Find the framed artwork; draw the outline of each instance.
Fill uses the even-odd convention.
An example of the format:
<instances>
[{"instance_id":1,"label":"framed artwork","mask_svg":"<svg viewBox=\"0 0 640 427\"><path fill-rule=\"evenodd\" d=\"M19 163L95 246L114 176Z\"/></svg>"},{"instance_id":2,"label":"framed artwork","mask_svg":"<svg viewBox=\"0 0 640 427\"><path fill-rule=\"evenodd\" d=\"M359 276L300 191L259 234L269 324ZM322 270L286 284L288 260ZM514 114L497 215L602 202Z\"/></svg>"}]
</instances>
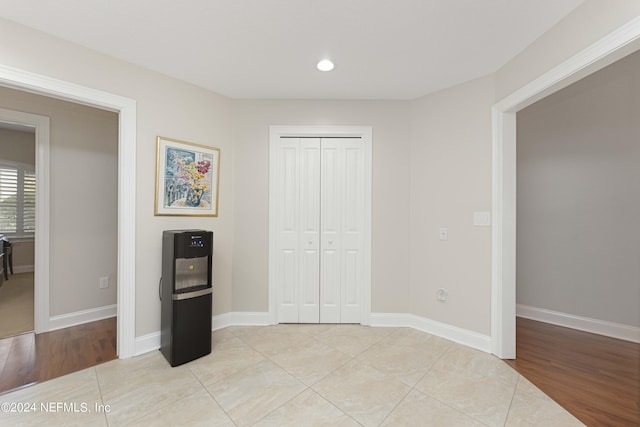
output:
<instances>
[{"instance_id":1,"label":"framed artwork","mask_svg":"<svg viewBox=\"0 0 640 427\"><path fill-rule=\"evenodd\" d=\"M155 215L184 216L218 216L218 191L220 156L219 148L210 147L158 136L157 141L157 160L155 206Z\"/></svg>"}]
</instances>

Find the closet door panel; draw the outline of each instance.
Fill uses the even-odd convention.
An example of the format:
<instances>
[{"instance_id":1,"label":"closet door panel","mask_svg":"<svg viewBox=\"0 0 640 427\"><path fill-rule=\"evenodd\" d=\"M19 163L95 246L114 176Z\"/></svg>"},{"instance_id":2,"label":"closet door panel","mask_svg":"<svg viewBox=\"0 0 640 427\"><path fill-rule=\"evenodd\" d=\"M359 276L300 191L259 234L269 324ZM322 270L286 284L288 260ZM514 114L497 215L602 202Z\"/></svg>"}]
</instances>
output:
<instances>
[{"instance_id":1,"label":"closet door panel","mask_svg":"<svg viewBox=\"0 0 640 427\"><path fill-rule=\"evenodd\" d=\"M340 261L339 252L332 250L323 250L321 265L321 294L320 323L340 323L340 298L341 294L340 283Z\"/></svg>"},{"instance_id":2,"label":"closet door panel","mask_svg":"<svg viewBox=\"0 0 640 427\"><path fill-rule=\"evenodd\" d=\"M361 295L359 285L361 281L360 277L361 261L361 252L352 250L345 250L341 259L342 265L343 282L341 299L342 303L341 310L341 323L360 323L360 305Z\"/></svg>"},{"instance_id":3,"label":"closet door panel","mask_svg":"<svg viewBox=\"0 0 640 427\"><path fill-rule=\"evenodd\" d=\"M320 245L319 238L320 212L320 138L305 138L300 140L300 240L299 245L301 249L300 270L299 323L319 323L320 254L319 249Z\"/></svg>"},{"instance_id":4,"label":"closet door panel","mask_svg":"<svg viewBox=\"0 0 640 427\"><path fill-rule=\"evenodd\" d=\"M342 196L342 184L343 178L342 169L341 148L336 139L322 139L321 144L322 161L321 166L321 210L321 247L320 263L321 265L320 286L320 323L340 323L341 300L341 276L340 247Z\"/></svg>"},{"instance_id":5,"label":"closet door panel","mask_svg":"<svg viewBox=\"0 0 640 427\"><path fill-rule=\"evenodd\" d=\"M360 323L361 317L363 276L362 272L364 212L364 156L362 143L360 139L344 139L339 141L342 150L343 166L343 186L344 196L342 201L341 254L340 260L342 281L341 286L341 323Z\"/></svg>"},{"instance_id":6,"label":"closet door panel","mask_svg":"<svg viewBox=\"0 0 640 427\"><path fill-rule=\"evenodd\" d=\"M284 309L289 307L294 308L297 306L298 282L297 274L298 270L297 266L298 262L298 258L295 250L282 249L281 253L280 266L282 273L282 287L281 304Z\"/></svg>"},{"instance_id":7,"label":"closet door panel","mask_svg":"<svg viewBox=\"0 0 640 427\"><path fill-rule=\"evenodd\" d=\"M278 283L278 322L288 322L297 323L299 319L299 277L300 273L299 238L299 161L300 152L299 139L280 139L278 143L276 161L277 174L275 188L278 196L277 213L278 223L278 250L276 256L276 275Z\"/></svg>"},{"instance_id":8,"label":"closet door panel","mask_svg":"<svg viewBox=\"0 0 640 427\"><path fill-rule=\"evenodd\" d=\"M322 143L321 184L321 227L323 240L322 243L323 247L328 243L330 239L339 238L340 229L342 181L341 177L340 152L339 148L334 141L324 139Z\"/></svg>"}]
</instances>

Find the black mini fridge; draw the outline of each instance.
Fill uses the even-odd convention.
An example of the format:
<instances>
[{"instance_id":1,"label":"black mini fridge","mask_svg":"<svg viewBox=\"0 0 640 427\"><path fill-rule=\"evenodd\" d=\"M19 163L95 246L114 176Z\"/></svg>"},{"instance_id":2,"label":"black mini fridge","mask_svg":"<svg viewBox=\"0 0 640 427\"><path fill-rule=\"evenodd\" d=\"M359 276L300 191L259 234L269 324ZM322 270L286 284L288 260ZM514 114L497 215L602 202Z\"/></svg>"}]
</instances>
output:
<instances>
[{"instance_id":1,"label":"black mini fridge","mask_svg":"<svg viewBox=\"0 0 640 427\"><path fill-rule=\"evenodd\" d=\"M213 235L212 231L196 230L168 230L163 232L162 253L162 277L160 285L161 313L161 351L172 367L186 363L211 353L212 315L212 273Z\"/></svg>"}]
</instances>

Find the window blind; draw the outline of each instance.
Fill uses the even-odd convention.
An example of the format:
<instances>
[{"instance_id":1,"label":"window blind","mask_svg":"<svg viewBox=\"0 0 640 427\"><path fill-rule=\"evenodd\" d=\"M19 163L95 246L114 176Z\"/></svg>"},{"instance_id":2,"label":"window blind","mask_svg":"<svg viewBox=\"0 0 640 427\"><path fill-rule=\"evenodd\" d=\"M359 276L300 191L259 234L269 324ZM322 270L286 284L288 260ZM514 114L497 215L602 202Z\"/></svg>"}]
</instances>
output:
<instances>
[{"instance_id":1,"label":"window blind","mask_svg":"<svg viewBox=\"0 0 640 427\"><path fill-rule=\"evenodd\" d=\"M25 236L32 235L35 231L36 176L31 166L19 164L9 164L3 162L0 166L0 234L4 234L10 236Z\"/></svg>"}]
</instances>

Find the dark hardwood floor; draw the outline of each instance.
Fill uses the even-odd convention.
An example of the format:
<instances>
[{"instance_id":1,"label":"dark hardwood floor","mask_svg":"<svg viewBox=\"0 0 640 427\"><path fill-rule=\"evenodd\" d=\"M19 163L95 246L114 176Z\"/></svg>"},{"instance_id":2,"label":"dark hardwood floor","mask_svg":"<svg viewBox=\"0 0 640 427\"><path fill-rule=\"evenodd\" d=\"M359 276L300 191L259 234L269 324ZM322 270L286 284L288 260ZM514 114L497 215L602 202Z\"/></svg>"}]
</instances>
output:
<instances>
[{"instance_id":1,"label":"dark hardwood floor","mask_svg":"<svg viewBox=\"0 0 640 427\"><path fill-rule=\"evenodd\" d=\"M588 426L640 426L640 344L611 338L517 317L516 328L516 359L507 361L517 371Z\"/></svg>"},{"instance_id":2,"label":"dark hardwood floor","mask_svg":"<svg viewBox=\"0 0 640 427\"><path fill-rule=\"evenodd\" d=\"M115 317L68 328L40 334L28 333L0 340L0 394L27 385L44 381L84 369L116 358L116 336L117 326Z\"/></svg>"}]
</instances>

